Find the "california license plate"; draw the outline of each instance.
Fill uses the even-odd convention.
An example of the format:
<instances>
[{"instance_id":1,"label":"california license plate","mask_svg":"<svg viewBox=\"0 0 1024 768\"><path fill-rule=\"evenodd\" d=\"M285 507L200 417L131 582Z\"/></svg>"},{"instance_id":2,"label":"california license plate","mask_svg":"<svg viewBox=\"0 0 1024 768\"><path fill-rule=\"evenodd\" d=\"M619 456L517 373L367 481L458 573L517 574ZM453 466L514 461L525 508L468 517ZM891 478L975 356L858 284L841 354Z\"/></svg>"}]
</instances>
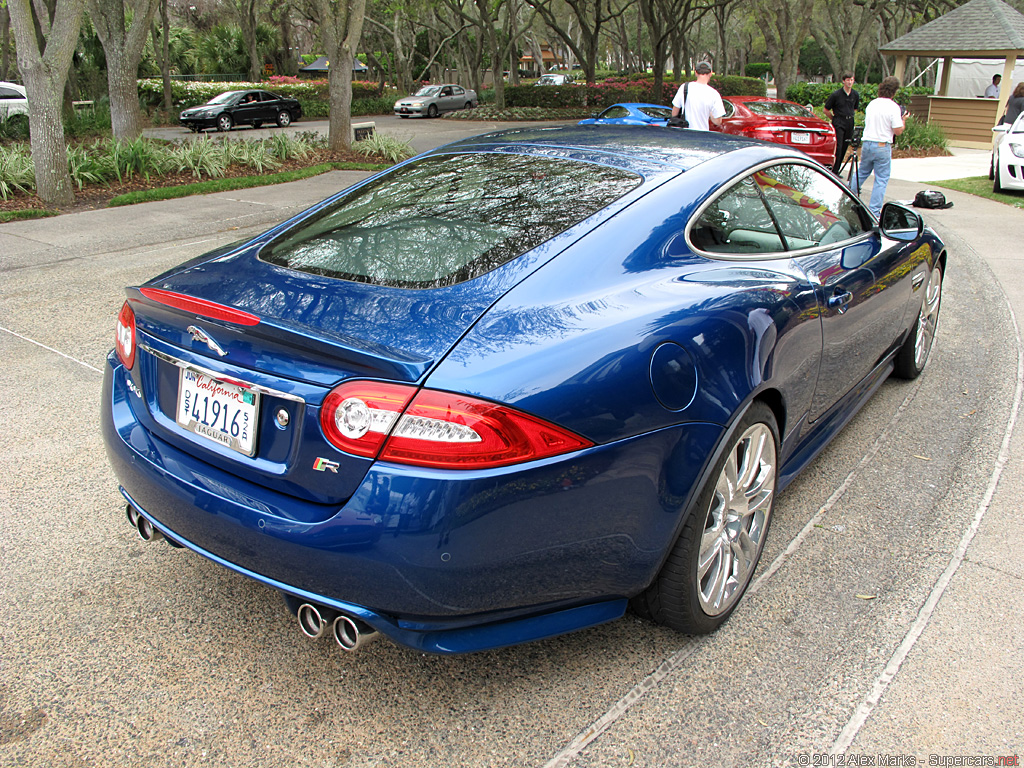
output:
<instances>
[{"instance_id":1,"label":"california license plate","mask_svg":"<svg viewBox=\"0 0 1024 768\"><path fill-rule=\"evenodd\" d=\"M811 135L807 132L791 132L791 142L794 144L811 144Z\"/></svg>"},{"instance_id":2,"label":"california license plate","mask_svg":"<svg viewBox=\"0 0 1024 768\"><path fill-rule=\"evenodd\" d=\"M214 378L194 370L181 368L179 378L179 387L176 420L182 427L202 437L249 456L254 454L257 426L256 420L259 402L259 394L232 383Z\"/></svg>"}]
</instances>

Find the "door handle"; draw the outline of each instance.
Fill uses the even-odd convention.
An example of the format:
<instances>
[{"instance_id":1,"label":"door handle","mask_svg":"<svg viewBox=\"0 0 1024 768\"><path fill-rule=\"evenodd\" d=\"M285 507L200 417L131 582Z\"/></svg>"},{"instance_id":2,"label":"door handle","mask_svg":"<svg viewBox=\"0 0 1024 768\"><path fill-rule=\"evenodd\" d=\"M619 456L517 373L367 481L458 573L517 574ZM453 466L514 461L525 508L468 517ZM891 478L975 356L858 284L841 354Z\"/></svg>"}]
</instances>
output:
<instances>
[{"instance_id":1,"label":"door handle","mask_svg":"<svg viewBox=\"0 0 1024 768\"><path fill-rule=\"evenodd\" d=\"M848 292L837 292L827 299L827 306L831 309L836 309L841 314L847 310L849 304L852 299L852 293Z\"/></svg>"}]
</instances>

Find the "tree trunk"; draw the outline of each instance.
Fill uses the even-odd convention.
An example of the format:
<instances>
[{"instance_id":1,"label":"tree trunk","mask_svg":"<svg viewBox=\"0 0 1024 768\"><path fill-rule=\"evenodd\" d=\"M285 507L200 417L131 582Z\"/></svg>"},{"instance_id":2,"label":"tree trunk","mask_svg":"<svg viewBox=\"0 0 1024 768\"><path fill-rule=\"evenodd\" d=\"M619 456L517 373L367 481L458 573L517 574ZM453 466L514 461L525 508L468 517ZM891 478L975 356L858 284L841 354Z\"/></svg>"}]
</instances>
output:
<instances>
[{"instance_id":1,"label":"tree trunk","mask_svg":"<svg viewBox=\"0 0 1024 768\"><path fill-rule=\"evenodd\" d=\"M132 140L141 135L142 122L138 94L138 68L147 33L151 25L159 0L135 0L131 25L127 26L124 4L123 0L88 0L90 16L105 52L113 137L118 140Z\"/></svg>"},{"instance_id":2,"label":"tree trunk","mask_svg":"<svg viewBox=\"0 0 1024 768\"><path fill-rule=\"evenodd\" d=\"M0 80L9 80L10 53L10 21L9 12L5 3L0 9Z\"/></svg>"},{"instance_id":3,"label":"tree trunk","mask_svg":"<svg viewBox=\"0 0 1024 768\"><path fill-rule=\"evenodd\" d=\"M321 20L321 29L328 59L333 64L328 71L330 102L329 134L328 143L330 149L336 151L348 151L351 147L352 66L355 56L355 49L360 40L365 16L366 0L316 0Z\"/></svg>"},{"instance_id":4,"label":"tree trunk","mask_svg":"<svg viewBox=\"0 0 1024 768\"><path fill-rule=\"evenodd\" d=\"M69 171L62 116L62 94L80 30L84 0L56 0L52 21L37 16L29 0L7 0L17 49L18 65L28 94L31 154L34 163L37 195L48 205L54 207L68 206L74 202L73 186Z\"/></svg>"}]
</instances>

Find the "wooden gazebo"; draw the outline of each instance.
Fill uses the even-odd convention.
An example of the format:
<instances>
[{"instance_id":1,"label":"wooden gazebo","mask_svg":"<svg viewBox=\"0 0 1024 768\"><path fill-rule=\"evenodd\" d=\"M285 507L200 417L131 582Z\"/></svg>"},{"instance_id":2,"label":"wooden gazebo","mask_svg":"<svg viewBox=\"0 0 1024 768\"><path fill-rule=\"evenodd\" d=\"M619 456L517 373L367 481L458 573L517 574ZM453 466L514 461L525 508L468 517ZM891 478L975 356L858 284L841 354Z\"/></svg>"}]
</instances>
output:
<instances>
[{"instance_id":1,"label":"wooden gazebo","mask_svg":"<svg viewBox=\"0 0 1024 768\"><path fill-rule=\"evenodd\" d=\"M897 57L895 75L903 80L907 58L911 56L936 57L944 59L943 72L937 94L929 98L928 119L942 125L952 146L988 149L992 141L991 129L1002 115L1013 88L1012 76L1017 57L1024 56L1024 16L1002 0L970 0L963 5L880 48L880 52ZM1005 62L998 99L947 97L953 56L967 58L1001 60Z\"/></svg>"}]
</instances>

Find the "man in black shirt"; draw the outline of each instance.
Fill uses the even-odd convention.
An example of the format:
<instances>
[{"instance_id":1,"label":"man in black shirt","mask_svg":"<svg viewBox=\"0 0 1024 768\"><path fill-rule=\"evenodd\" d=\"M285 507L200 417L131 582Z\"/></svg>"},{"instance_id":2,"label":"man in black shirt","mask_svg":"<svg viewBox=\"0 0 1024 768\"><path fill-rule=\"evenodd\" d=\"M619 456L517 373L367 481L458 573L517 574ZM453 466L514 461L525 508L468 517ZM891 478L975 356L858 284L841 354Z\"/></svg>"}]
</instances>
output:
<instances>
[{"instance_id":1,"label":"man in black shirt","mask_svg":"<svg viewBox=\"0 0 1024 768\"><path fill-rule=\"evenodd\" d=\"M847 72L842 75L843 87L836 90L829 96L824 105L825 114L830 118L836 133L836 156L833 168L834 173L839 174L853 133L855 112L859 104L860 97L858 92L853 89L854 77L853 73Z\"/></svg>"}]
</instances>

